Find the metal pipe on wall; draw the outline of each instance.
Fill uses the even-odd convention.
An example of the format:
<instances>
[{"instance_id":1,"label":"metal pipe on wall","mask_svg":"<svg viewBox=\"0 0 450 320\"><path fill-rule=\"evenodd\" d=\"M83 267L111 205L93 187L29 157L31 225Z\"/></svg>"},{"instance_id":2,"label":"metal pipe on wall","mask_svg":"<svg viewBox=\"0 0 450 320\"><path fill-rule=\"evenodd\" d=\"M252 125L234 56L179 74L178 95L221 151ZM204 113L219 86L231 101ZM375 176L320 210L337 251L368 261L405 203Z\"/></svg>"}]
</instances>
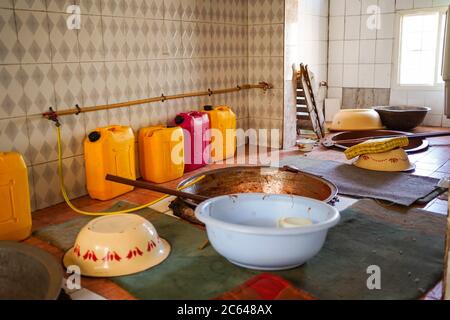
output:
<instances>
[{"instance_id":1,"label":"metal pipe on wall","mask_svg":"<svg viewBox=\"0 0 450 320\"><path fill-rule=\"evenodd\" d=\"M174 95L166 96L163 93L162 96L132 101L100 106L94 106L81 108L77 106L76 108L62 111L54 111L51 107L49 112L42 113L42 116L50 120L55 120L58 116L76 115L83 113L93 112L103 110L109 110L118 108L129 107L148 103L161 102L172 100L187 98L205 96L210 96L220 94L224 94L242 91L242 90L259 89L265 90L273 89L273 85L266 82L261 82L258 84L249 84L239 85L233 88L213 90L209 89L207 91L199 92L186 93Z\"/></svg>"}]
</instances>

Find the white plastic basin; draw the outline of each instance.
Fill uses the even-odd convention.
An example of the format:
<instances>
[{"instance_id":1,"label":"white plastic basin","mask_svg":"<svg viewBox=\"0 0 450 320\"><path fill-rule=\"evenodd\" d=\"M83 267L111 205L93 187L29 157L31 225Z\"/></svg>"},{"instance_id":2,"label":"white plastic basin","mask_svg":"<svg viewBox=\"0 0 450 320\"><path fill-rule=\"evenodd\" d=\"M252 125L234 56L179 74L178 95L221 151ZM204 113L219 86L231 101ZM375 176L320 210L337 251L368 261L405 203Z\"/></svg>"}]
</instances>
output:
<instances>
[{"instance_id":1,"label":"white plastic basin","mask_svg":"<svg viewBox=\"0 0 450 320\"><path fill-rule=\"evenodd\" d=\"M209 241L216 251L234 264L250 269L271 271L291 269L302 265L319 253L325 242L329 229L337 225L340 219L340 214L335 208L323 202L307 198L286 195L248 194L239 194L237 195L219 197L206 201L198 206L196 210L196 217L206 225ZM296 217L306 218L313 221L312 225L295 228L279 228L279 220Z\"/></svg>"}]
</instances>

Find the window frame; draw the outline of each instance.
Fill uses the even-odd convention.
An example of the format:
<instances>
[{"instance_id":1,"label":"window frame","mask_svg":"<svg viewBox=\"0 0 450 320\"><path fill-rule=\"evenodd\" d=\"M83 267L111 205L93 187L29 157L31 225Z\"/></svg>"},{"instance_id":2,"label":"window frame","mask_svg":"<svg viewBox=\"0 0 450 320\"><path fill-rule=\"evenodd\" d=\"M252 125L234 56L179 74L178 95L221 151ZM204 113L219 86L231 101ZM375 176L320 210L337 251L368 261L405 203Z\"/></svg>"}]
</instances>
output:
<instances>
[{"instance_id":1,"label":"window frame","mask_svg":"<svg viewBox=\"0 0 450 320\"><path fill-rule=\"evenodd\" d=\"M394 45L393 60L392 85L392 89L399 90L412 90L435 91L440 91L444 89L445 83L438 82L438 78L442 73L442 65L436 62L435 71L435 77L433 85L420 84L416 85L407 84L404 85L400 84L401 51L402 35L402 20L405 15L419 15L427 13L439 13L439 24L437 38L437 46L440 47L440 40L445 32L442 27L442 20L445 16L448 10L448 7L438 7L398 11L396 14L395 25L395 34ZM442 60L443 52L440 52L439 48L436 48L436 61Z\"/></svg>"}]
</instances>

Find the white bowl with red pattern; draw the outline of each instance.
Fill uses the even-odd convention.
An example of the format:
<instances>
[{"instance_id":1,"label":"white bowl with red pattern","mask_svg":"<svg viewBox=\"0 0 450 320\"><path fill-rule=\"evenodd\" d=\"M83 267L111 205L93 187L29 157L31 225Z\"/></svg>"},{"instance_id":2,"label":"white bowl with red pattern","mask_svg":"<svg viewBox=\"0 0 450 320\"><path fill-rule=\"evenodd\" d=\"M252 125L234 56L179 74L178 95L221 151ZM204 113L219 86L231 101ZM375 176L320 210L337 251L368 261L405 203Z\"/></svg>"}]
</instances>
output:
<instances>
[{"instance_id":1,"label":"white bowl with red pattern","mask_svg":"<svg viewBox=\"0 0 450 320\"><path fill-rule=\"evenodd\" d=\"M84 227L80 232L75 243L74 247L67 252L64 258L64 265L68 268L71 266L79 266L82 276L95 277L115 277L133 274L141 272L158 265L164 261L169 256L171 249L169 243L159 237L157 231L151 223L142 217L135 215L128 214L126 215L116 215L106 216L93 220Z\"/></svg>"}]
</instances>

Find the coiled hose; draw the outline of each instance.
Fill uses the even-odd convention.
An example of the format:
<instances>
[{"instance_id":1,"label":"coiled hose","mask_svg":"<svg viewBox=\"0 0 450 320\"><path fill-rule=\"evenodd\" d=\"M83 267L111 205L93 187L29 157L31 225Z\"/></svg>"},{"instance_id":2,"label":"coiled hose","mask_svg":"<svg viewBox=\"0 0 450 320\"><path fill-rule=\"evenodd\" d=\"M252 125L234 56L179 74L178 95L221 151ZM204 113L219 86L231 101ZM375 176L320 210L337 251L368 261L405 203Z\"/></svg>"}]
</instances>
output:
<instances>
[{"instance_id":1,"label":"coiled hose","mask_svg":"<svg viewBox=\"0 0 450 320\"><path fill-rule=\"evenodd\" d=\"M60 181L60 189L63 197L68 206L74 211L82 215L91 216L97 216L114 215L132 213L149 207L171 196L169 195L165 195L162 197L147 204L137 207L125 210L118 211L114 212L89 212L81 210L75 207L69 198L66 191L65 186L63 167L62 147L61 130L61 126L56 126L57 130L58 154L58 170ZM183 190L206 178L203 176L194 181L179 189L179 191Z\"/></svg>"}]
</instances>

